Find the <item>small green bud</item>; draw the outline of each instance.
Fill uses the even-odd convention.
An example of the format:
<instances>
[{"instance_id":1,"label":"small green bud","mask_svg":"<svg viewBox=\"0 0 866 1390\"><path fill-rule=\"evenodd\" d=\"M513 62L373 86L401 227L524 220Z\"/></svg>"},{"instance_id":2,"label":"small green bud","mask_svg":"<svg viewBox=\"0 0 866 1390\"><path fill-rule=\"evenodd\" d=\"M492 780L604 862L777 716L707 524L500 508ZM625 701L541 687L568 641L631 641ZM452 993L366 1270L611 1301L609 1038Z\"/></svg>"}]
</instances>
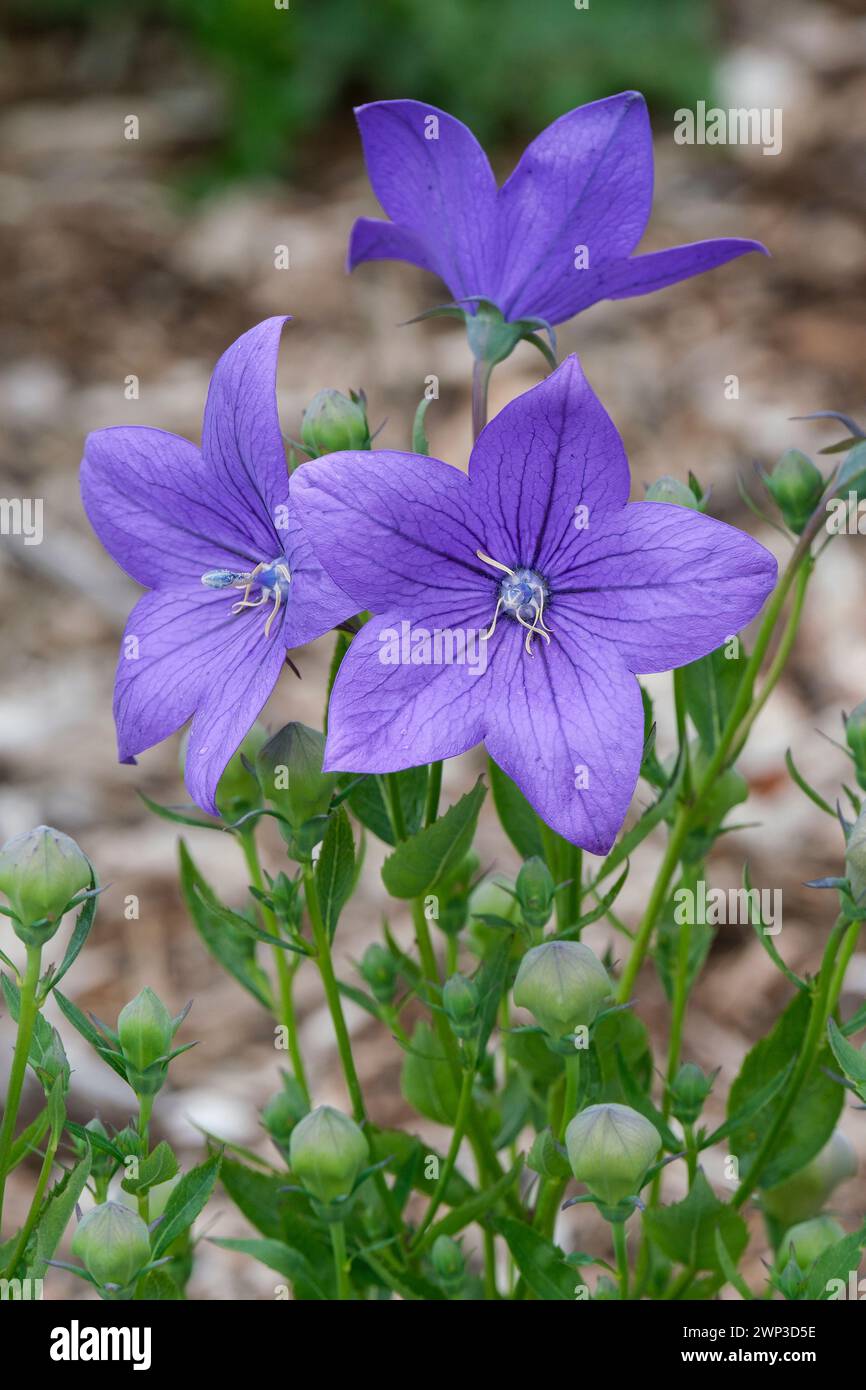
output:
<instances>
[{"instance_id":1,"label":"small green bud","mask_svg":"<svg viewBox=\"0 0 866 1390\"><path fill-rule=\"evenodd\" d=\"M143 1220L127 1207L113 1202L106 1202L91 1209L80 1221L72 1241L72 1251L101 1289L115 1291L122 1296L124 1292L128 1292L151 1257L149 1232Z\"/></svg>"},{"instance_id":2,"label":"small green bud","mask_svg":"<svg viewBox=\"0 0 866 1390\"><path fill-rule=\"evenodd\" d=\"M848 878L853 899L860 907L866 907L866 805L853 825L846 845L845 858L846 873Z\"/></svg>"},{"instance_id":3,"label":"small green bud","mask_svg":"<svg viewBox=\"0 0 866 1390\"><path fill-rule=\"evenodd\" d=\"M546 1127L536 1135L527 1157L527 1166L542 1177L547 1178L560 1179L569 1175L570 1171L569 1164L560 1150L549 1127Z\"/></svg>"},{"instance_id":4,"label":"small green bud","mask_svg":"<svg viewBox=\"0 0 866 1390\"><path fill-rule=\"evenodd\" d=\"M16 934L28 945L42 945L53 937L68 906L79 893L91 887L93 876L91 864L74 840L64 833L43 825L10 839L0 850L0 889L6 896L16 919L13 923Z\"/></svg>"},{"instance_id":5,"label":"small green bud","mask_svg":"<svg viewBox=\"0 0 866 1390\"><path fill-rule=\"evenodd\" d=\"M285 816L294 831L300 830L305 823L326 813L337 781L336 774L322 772L325 742L323 733L293 721L277 732L260 750L256 760L257 771L264 796Z\"/></svg>"},{"instance_id":6,"label":"small green bud","mask_svg":"<svg viewBox=\"0 0 866 1390\"><path fill-rule=\"evenodd\" d=\"M392 1002L396 992L397 972L397 962L389 950L379 943L372 943L365 951L360 964L360 973L378 1003L387 1005Z\"/></svg>"},{"instance_id":7,"label":"small green bud","mask_svg":"<svg viewBox=\"0 0 866 1390\"><path fill-rule=\"evenodd\" d=\"M453 1031L458 1038L468 1038L474 1032L478 1014L479 996L477 985L470 979L456 972L444 984L442 994L442 1004Z\"/></svg>"},{"instance_id":8,"label":"small green bud","mask_svg":"<svg viewBox=\"0 0 866 1390\"><path fill-rule=\"evenodd\" d=\"M781 1243L779 1252L780 1260L791 1257L803 1272L809 1270L814 1262L829 1248L845 1237L845 1231L836 1219L828 1215L820 1215L797 1224L787 1231Z\"/></svg>"},{"instance_id":9,"label":"small green bud","mask_svg":"<svg viewBox=\"0 0 866 1390\"><path fill-rule=\"evenodd\" d=\"M591 1105L576 1115L566 1128L565 1141L574 1178L586 1185L594 1196L609 1206L615 1206L625 1198L638 1194L647 1170L661 1146L661 1138L652 1123L638 1112L627 1106L611 1103Z\"/></svg>"},{"instance_id":10,"label":"small green bud","mask_svg":"<svg viewBox=\"0 0 866 1390\"><path fill-rule=\"evenodd\" d=\"M284 1074L282 1089L274 1094L265 1105L261 1112L262 1125L279 1150L287 1154L291 1134L296 1126L309 1112L310 1108L300 1083L293 1077Z\"/></svg>"},{"instance_id":11,"label":"small green bud","mask_svg":"<svg viewBox=\"0 0 866 1390\"><path fill-rule=\"evenodd\" d=\"M800 534L812 516L823 494L825 483L820 471L812 461L800 451L792 449L783 454L769 475L762 475L765 485L777 504L785 522L795 534Z\"/></svg>"},{"instance_id":12,"label":"small green bud","mask_svg":"<svg viewBox=\"0 0 866 1390\"><path fill-rule=\"evenodd\" d=\"M369 1161L369 1146L363 1133L354 1120L331 1106L320 1106L304 1117L293 1130L290 1143L290 1165L294 1175L310 1195L326 1206L350 1196L359 1176Z\"/></svg>"},{"instance_id":13,"label":"small green bud","mask_svg":"<svg viewBox=\"0 0 866 1390\"><path fill-rule=\"evenodd\" d=\"M465 1259L458 1243L451 1236L439 1235L434 1242L431 1251L431 1259L437 1277L447 1289L455 1291L461 1287L465 1279Z\"/></svg>"},{"instance_id":14,"label":"small green bud","mask_svg":"<svg viewBox=\"0 0 866 1390\"><path fill-rule=\"evenodd\" d=\"M619 1301L621 1294L618 1286L608 1275L601 1275L598 1280L593 1295L593 1301Z\"/></svg>"},{"instance_id":15,"label":"small green bud","mask_svg":"<svg viewBox=\"0 0 866 1390\"><path fill-rule=\"evenodd\" d=\"M857 781L862 790L866 791L866 701L862 701L845 719L845 731L846 741L854 761Z\"/></svg>"},{"instance_id":16,"label":"small green bud","mask_svg":"<svg viewBox=\"0 0 866 1390\"><path fill-rule=\"evenodd\" d=\"M684 1063L678 1070L671 1089L672 1111L676 1119L683 1124L690 1125L695 1123L712 1088L716 1076L707 1076L700 1067L693 1063Z\"/></svg>"},{"instance_id":17,"label":"small green bud","mask_svg":"<svg viewBox=\"0 0 866 1390\"><path fill-rule=\"evenodd\" d=\"M697 498L691 488L674 477L668 475L664 475L649 486L646 491L646 500L679 505L686 508L697 510L698 506Z\"/></svg>"},{"instance_id":18,"label":"small green bud","mask_svg":"<svg viewBox=\"0 0 866 1390\"><path fill-rule=\"evenodd\" d=\"M527 1008L550 1037L557 1039L583 1025L591 1024L603 1003L611 993L610 980L602 964L584 943L568 941L548 941L530 949L521 960L514 986L513 996L515 1004Z\"/></svg>"},{"instance_id":19,"label":"small green bud","mask_svg":"<svg viewBox=\"0 0 866 1390\"><path fill-rule=\"evenodd\" d=\"M525 860L518 874L515 887L518 900L524 920L529 928L542 928L547 924L553 909L555 882L545 862L536 856Z\"/></svg>"},{"instance_id":20,"label":"small green bud","mask_svg":"<svg viewBox=\"0 0 866 1390\"><path fill-rule=\"evenodd\" d=\"M113 1175L118 1166L118 1161L109 1153L93 1144L91 1151L92 1155L90 1172L94 1179L105 1181ZM107 1141L109 1140L109 1134L99 1117L94 1117L85 1126L86 1131ZM88 1147L87 1141L82 1137L70 1136L70 1146L78 1158L84 1157Z\"/></svg>"},{"instance_id":21,"label":"small green bud","mask_svg":"<svg viewBox=\"0 0 866 1390\"><path fill-rule=\"evenodd\" d=\"M117 1030L121 1053L126 1064L127 1080L137 1095L153 1095L163 1086L167 1073L167 1057L170 1052L176 1025L166 1007L150 987L146 987L122 1009L118 1018Z\"/></svg>"},{"instance_id":22,"label":"small green bud","mask_svg":"<svg viewBox=\"0 0 866 1390\"><path fill-rule=\"evenodd\" d=\"M309 451L316 456L347 450L367 450L372 446L366 411L366 400L364 394L351 391L349 397L334 389L323 389L316 394L304 412L301 430L302 441Z\"/></svg>"},{"instance_id":23,"label":"small green bud","mask_svg":"<svg viewBox=\"0 0 866 1390\"><path fill-rule=\"evenodd\" d=\"M819 1152L805 1167L781 1184L762 1193L762 1206L769 1216L786 1226L791 1226L817 1214L838 1185L857 1174L858 1166L857 1156L850 1142L838 1129Z\"/></svg>"}]
</instances>

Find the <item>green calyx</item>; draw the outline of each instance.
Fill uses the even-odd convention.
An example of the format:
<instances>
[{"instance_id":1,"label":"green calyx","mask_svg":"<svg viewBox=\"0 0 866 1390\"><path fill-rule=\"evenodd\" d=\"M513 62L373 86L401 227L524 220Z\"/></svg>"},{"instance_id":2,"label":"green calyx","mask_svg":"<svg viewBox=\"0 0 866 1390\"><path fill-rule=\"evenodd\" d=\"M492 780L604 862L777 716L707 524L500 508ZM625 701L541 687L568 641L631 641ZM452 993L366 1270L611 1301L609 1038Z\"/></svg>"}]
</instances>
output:
<instances>
[{"instance_id":1,"label":"green calyx","mask_svg":"<svg viewBox=\"0 0 866 1390\"><path fill-rule=\"evenodd\" d=\"M813 514L822 496L825 485L823 475L810 458L798 450L792 449L785 452L769 474L762 474L764 484L776 503L786 524L797 535L802 533Z\"/></svg>"},{"instance_id":2,"label":"green calyx","mask_svg":"<svg viewBox=\"0 0 866 1390\"><path fill-rule=\"evenodd\" d=\"M541 352L551 370L557 367L555 330L546 319L529 317L513 321L506 320L502 312L494 302L483 297L473 296L462 302L454 302L434 307L413 318L410 323L436 317L450 317L462 319L465 324L469 345L474 357L490 370L509 356L520 341L529 342ZM547 334L549 342L545 341L543 334Z\"/></svg>"}]
</instances>

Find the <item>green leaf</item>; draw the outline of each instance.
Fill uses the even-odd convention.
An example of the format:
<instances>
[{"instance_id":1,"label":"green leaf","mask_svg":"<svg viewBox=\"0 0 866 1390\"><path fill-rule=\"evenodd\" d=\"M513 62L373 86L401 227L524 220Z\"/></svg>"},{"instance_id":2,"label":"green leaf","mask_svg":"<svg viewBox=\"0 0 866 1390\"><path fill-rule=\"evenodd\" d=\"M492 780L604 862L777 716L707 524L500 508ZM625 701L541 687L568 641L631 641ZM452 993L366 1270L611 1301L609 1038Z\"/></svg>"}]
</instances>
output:
<instances>
[{"instance_id":1,"label":"green leaf","mask_svg":"<svg viewBox=\"0 0 866 1390\"><path fill-rule=\"evenodd\" d=\"M48 1129L49 1125L49 1113L46 1105L21 1134L12 1146L9 1157L8 1172L12 1171L20 1162L35 1151Z\"/></svg>"},{"instance_id":2,"label":"green leaf","mask_svg":"<svg viewBox=\"0 0 866 1390\"><path fill-rule=\"evenodd\" d=\"M183 1292L165 1268L151 1270L139 1280L135 1294L135 1301L183 1301Z\"/></svg>"},{"instance_id":3,"label":"green leaf","mask_svg":"<svg viewBox=\"0 0 866 1390\"><path fill-rule=\"evenodd\" d=\"M61 964L51 978L50 989L54 988L71 967L86 942L94 921L98 899L95 894L85 901L78 915ZM91 888L96 888L96 880L91 876Z\"/></svg>"},{"instance_id":4,"label":"green leaf","mask_svg":"<svg viewBox=\"0 0 866 1390\"><path fill-rule=\"evenodd\" d=\"M396 844L389 813L378 778L374 776L355 777L351 776L349 780L354 783L347 799L351 811L363 825L385 843L392 846ZM428 774L426 765L392 774L396 779L408 835L414 834L421 826L426 795Z\"/></svg>"},{"instance_id":5,"label":"green leaf","mask_svg":"<svg viewBox=\"0 0 866 1390\"><path fill-rule=\"evenodd\" d=\"M472 791L465 795L441 817L399 844L382 866L382 877L386 888L393 897L403 899L418 897L430 892L456 869L470 848L486 790L480 778Z\"/></svg>"},{"instance_id":6,"label":"green leaf","mask_svg":"<svg viewBox=\"0 0 866 1390\"><path fill-rule=\"evenodd\" d=\"M490 757L488 763L492 795L496 810L504 830L522 858L544 857L544 848L536 814L518 787Z\"/></svg>"},{"instance_id":7,"label":"green leaf","mask_svg":"<svg viewBox=\"0 0 866 1390\"><path fill-rule=\"evenodd\" d=\"M748 1229L744 1220L733 1208L720 1201L712 1190L702 1170L698 1170L690 1192L683 1202L651 1209L644 1214L644 1225L649 1238L671 1259L687 1267L723 1272L716 1243L716 1234L720 1235L734 1265L739 1260L748 1242Z\"/></svg>"},{"instance_id":8,"label":"green leaf","mask_svg":"<svg viewBox=\"0 0 866 1390\"><path fill-rule=\"evenodd\" d=\"M440 1235L454 1236L470 1224L481 1221L498 1203L517 1181L523 1167L523 1160L521 1156L510 1170L503 1175L496 1183L454 1208L444 1217L431 1227L424 1239L424 1246L429 1249Z\"/></svg>"},{"instance_id":9,"label":"green leaf","mask_svg":"<svg viewBox=\"0 0 866 1390\"><path fill-rule=\"evenodd\" d=\"M125 1065L120 1055L111 1046L107 1038L95 1027L81 1010L59 990L54 990L54 998L68 1021L114 1071L125 1081L126 1077Z\"/></svg>"},{"instance_id":10,"label":"green leaf","mask_svg":"<svg viewBox=\"0 0 866 1390\"><path fill-rule=\"evenodd\" d=\"M50 1192L38 1223L36 1234L36 1248L34 1262L27 1272L29 1277L37 1279L44 1278L48 1263L54 1256L83 1191L90 1173L92 1157L89 1151L74 1168L65 1174Z\"/></svg>"},{"instance_id":11,"label":"green leaf","mask_svg":"<svg viewBox=\"0 0 866 1390\"><path fill-rule=\"evenodd\" d=\"M413 1188L429 1197L436 1189L438 1176L427 1176L428 1160L432 1158L437 1161L429 1166L437 1173L441 1172L445 1159L430 1144L402 1131L374 1129L371 1125L366 1131L373 1164L387 1160L387 1170L395 1174L405 1176L407 1188ZM443 1199L448 1206L455 1207L476 1195L471 1185L455 1167L447 1183Z\"/></svg>"},{"instance_id":12,"label":"green leaf","mask_svg":"<svg viewBox=\"0 0 866 1390\"><path fill-rule=\"evenodd\" d=\"M827 1047L821 1050L814 1066L788 1116L774 1154L762 1172L759 1185L762 1189L775 1187L800 1170L824 1145L835 1127L844 1099L844 1089L827 1074L825 1068L832 1065L832 1055ZM790 1067L791 1058L797 1055L807 1028L811 1005L810 995L799 991L791 1001L769 1034L752 1048L730 1090L727 1113L732 1116L749 1102L752 1096L766 1087L782 1072ZM756 1116L733 1129L728 1138L731 1151L739 1157L741 1174L746 1177L749 1165L783 1101L784 1087Z\"/></svg>"},{"instance_id":13,"label":"green leaf","mask_svg":"<svg viewBox=\"0 0 866 1390\"><path fill-rule=\"evenodd\" d=\"M210 1242L222 1248L246 1254L275 1271L292 1284L296 1300L330 1300L334 1297L331 1284L323 1285L311 1263L301 1251L275 1239L214 1239Z\"/></svg>"},{"instance_id":14,"label":"green leaf","mask_svg":"<svg viewBox=\"0 0 866 1390\"><path fill-rule=\"evenodd\" d=\"M154 1232L152 1247L153 1259L160 1258L178 1237L189 1229L210 1198L220 1169L220 1157L216 1155L189 1171L180 1181L170 1194L162 1219Z\"/></svg>"},{"instance_id":15,"label":"green leaf","mask_svg":"<svg viewBox=\"0 0 866 1390\"><path fill-rule=\"evenodd\" d=\"M715 1231L715 1243L720 1269L725 1278L740 1294L744 1301L752 1301L754 1296L746 1281L737 1270L723 1239L721 1231L718 1227Z\"/></svg>"},{"instance_id":16,"label":"green leaf","mask_svg":"<svg viewBox=\"0 0 866 1390\"><path fill-rule=\"evenodd\" d=\"M413 421L412 432L412 452L424 456L428 455L429 449L425 426L425 418L427 410L431 403L432 397L424 396L420 401L417 407Z\"/></svg>"},{"instance_id":17,"label":"green leaf","mask_svg":"<svg viewBox=\"0 0 866 1390\"><path fill-rule=\"evenodd\" d=\"M753 912L751 896L747 900L749 919L758 940L776 967L785 978L799 990L808 991L808 985L788 967L779 953L772 936L763 929L768 924L764 923L760 906L760 895L758 895L758 905ZM743 869L743 885L747 894L752 894L752 889L748 863L745 863Z\"/></svg>"},{"instance_id":18,"label":"green leaf","mask_svg":"<svg viewBox=\"0 0 866 1390\"><path fill-rule=\"evenodd\" d=\"M330 818L315 869L315 877L323 919L330 940L333 940L340 914L351 893L355 878L355 851L351 825L344 809L340 807Z\"/></svg>"},{"instance_id":19,"label":"green leaf","mask_svg":"<svg viewBox=\"0 0 866 1390\"><path fill-rule=\"evenodd\" d=\"M509 935L505 937L485 959L475 979L478 992L479 1030L475 1040L476 1057L480 1061L496 1021L498 1009L504 992L509 971L513 937Z\"/></svg>"},{"instance_id":20,"label":"green leaf","mask_svg":"<svg viewBox=\"0 0 866 1390\"><path fill-rule=\"evenodd\" d=\"M159 817L175 824L180 824L197 828L217 830L223 831L223 825L217 819L194 814L196 808L192 806L188 808L163 806L139 791L138 796L152 812Z\"/></svg>"},{"instance_id":21,"label":"green leaf","mask_svg":"<svg viewBox=\"0 0 866 1390\"><path fill-rule=\"evenodd\" d=\"M459 1096L457 1083L439 1038L425 1021L419 1019L412 1034L410 1049L405 1053L400 1080L401 1093L408 1104L420 1114L440 1124L452 1125L456 1117Z\"/></svg>"},{"instance_id":22,"label":"green leaf","mask_svg":"<svg viewBox=\"0 0 866 1390\"><path fill-rule=\"evenodd\" d=\"M827 1288L830 1280L842 1280L845 1285L845 1297L849 1296L847 1286L850 1273L858 1271L861 1260L861 1252L866 1242L866 1224L856 1232L847 1235L822 1253L815 1262L810 1272L804 1295L807 1300L828 1301L834 1291Z\"/></svg>"},{"instance_id":23,"label":"green leaf","mask_svg":"<svg viewBox=\"0 0 866 1390\"><path fill-rule=\"evenodd\" d=\"M138 1178L126 1177L121 1184L123 1190L133 1195L143 1195L156 1186L173 1178L179 1170L177 1160L169 1144L162 1140L149 1155L139 1163Z\"/></svg>"},{"instance_id":24,"label":"green leaf","mask_svg":"<svg viewBox=\"0 0 866 1390\"><path fill-rule=\"evenodd\" d=\"M536 1298L547 1301L575 1301L575 1285L582 1282L572 1266L566 1263L563 1252L557 1246L527 1225L512 1218L502 1217L494 1222L495 1230L504 1237L520 1274Z\"/></svg>"},{"instance_id":25,"label":"green leaf","mask_svg":"<svg viewBox=\"0 0 866 1390\"><path fill-rule=\"evenodd\" d=\"M828 1036L831 1049L843 1073L853 1083L862 1099L866 1099L866 1052L858 1048L847 1040L833 1019L828 1020Z\"/></svg>"},{"instance_id":26,"label":"green leaf","mask_svg":"<svg viewBox=\"0 0 866 1390\"><path fill-rule=\"evenodd\" d=\"M726 643L702 658L683 667L680 672L686 707L706 751L711 754L715 751L736 697L742 673L747 661L742 642L736 641L736 656L725 656Z\"/></svg>"},{"instance_id":27,"label":"green leaf","mask_svg":"<svg viewBox=\"0 0 866 1390\"><path fill-rule=\"evenodd\" d=\"M179 845L181 891L194 925L209 952L227 972L267 1009L272 1007L271 989L268 977L257 961L255 937L226 922L214 908L218 901L210 888L196 867L183 841Z\"/></svg>"}]
</instances>

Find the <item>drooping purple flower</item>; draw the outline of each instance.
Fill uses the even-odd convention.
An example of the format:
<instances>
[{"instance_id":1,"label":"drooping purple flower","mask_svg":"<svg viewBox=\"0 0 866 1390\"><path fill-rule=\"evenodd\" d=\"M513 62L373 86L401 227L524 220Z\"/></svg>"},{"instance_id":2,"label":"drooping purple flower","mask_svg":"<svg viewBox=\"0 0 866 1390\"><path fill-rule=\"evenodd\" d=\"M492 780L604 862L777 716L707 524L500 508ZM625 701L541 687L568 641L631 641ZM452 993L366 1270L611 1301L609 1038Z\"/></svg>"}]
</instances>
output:
<instances>
[{"instance_id":1,"label":"drooping purple flower","mask_svg":"<svg viewBox=\"0 0 866 1390\"><path fill-rule=\"evenodd\" d=\"M356 109L371 185L390 221L359 218L349 238L348 269L371 259L405 260L439 275L457 301L481 296L495 303L507 321L538 317L557 325L600 300L627 298L660 289L752 251L767 252L758 241L735 238L712 239L639 256L632 255L645 230L652 204L653 160L651 133L645 101L639 92L626 92L576 108L555 121L529 145L509 179L498 189L487 157L469 129L453 116L416 100L378 101Z\"/></svg>"},{"instance_id":2,"label":"drooping purple flower","mask_svg":"<svg viewBox=\"0 0 866 1390\"><path fill-rule=\"evenodd\" d=\"M215 791L222 772L270 696L290 648L306 644L356 612L355 606L318 565L289 496L289 478L276 401L276 366L284 317L272 317L247 332L226 351L214 369L205 409L201 449L181 437L154 428L118 427L99 430L87 438L81 473L82 499L92 526L108 552L129 575L150 590L132 610L122 642L116 680L114 707L120 761L129 762L192 719L186 763L186 785L197 805L216 814Z\"/></svg>"},{"instance_id":3,"label":"drooping purple flower","mask_svg":"<svg viewBox=\"0 0 866 1390\"><path fill-rule=\"evenodd\" d=\"M645 720L636 673L660 672L703 657L753 618L774 584L777 563L766 549L739 530L695 511L662 502L629 503L629 470L621 439L573 356L541 384L513 401L484 429L472 452L468 475L438 460L394 452L342 453L304 464L292 477L291 491L317 557L337 584L374 615L354 638L340 669L331 698L325 765L332 770L382 773L456 755L483 741L492 757L516 783L546 822L571 841L597 853L607 852L625 816L640 768Z\"/></svg>"}]
</instances>

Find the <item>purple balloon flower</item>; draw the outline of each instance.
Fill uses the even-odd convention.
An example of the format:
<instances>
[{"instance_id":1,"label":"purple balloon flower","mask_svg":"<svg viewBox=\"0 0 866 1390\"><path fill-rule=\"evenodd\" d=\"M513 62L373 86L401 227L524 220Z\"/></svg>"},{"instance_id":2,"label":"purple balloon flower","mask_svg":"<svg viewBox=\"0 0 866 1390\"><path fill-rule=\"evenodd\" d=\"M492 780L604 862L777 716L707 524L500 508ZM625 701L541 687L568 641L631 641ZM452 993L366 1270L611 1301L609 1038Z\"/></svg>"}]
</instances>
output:
<instances>
[{"instance_id":1,"label":"purple balloon flower","mask_svg":"<svg viewBox=\"0 0 866 1390\"><path fill-rule=\"evenodd\" d=\"M186 763L186 785L196 804L216 815L215 792L222 772L270 696L290 649L313 640L357 611L351 599L321 570L289 498L289 478L276 401L276 369L283 317L273 317L245 333L223 354L213 373L205 409L201 450L181 437L154 428L120 427L98 430L87 438L81 473L82 497L90 522L108 552L130 576L151 590L135 606L124 633L116 679L114 708L120 760L127 763L192 719Z\"/></svg>"},{"instance_id":2,"label":"purple balloon flower","mask_svg":"<svg viewBox=\"0 0 866 1390\"><path fill-rule=\"evenodd\" d=\"M347 268L378 258L404 260L438 274L457 301L481 296L495 303L508 322L531 317L559 324L600 300L625 298L655 291L752 251L767 252L758 241L735 238L712 239L633 257L651 212L653 180L652 138L645 101L639 92L626 92L573 109L554 122L531 143L508 180L498 189L485 152L467 127L449 114L414 100L379 101L356 109L371 184L390 221L362 218L355 221L350 240Z\"/></svg>"},{"instance_id":3,"label":"purple balloon flower","mask_svg":"<svg viewBox=\"0 0 866 1390\"><path fill-rule=\"evenodd\" d=\"M766 549L739 530L687 508L656 502L629 503L629 470L621 439L572 355L549 378L508 405L479 435L466 474L438 460L394 452L342 453L304 464L292 477L291 490L317 557L336 582L374 615L355 637L341 666L331 698L326 768L379 774L459 754L481 742L545 820L568 840L599 854L609 850L629 806L641 763L645 721L636 673L664 671L705 656L754 617L774 584L777 563Z\"/></svg>"}]
</instances>

